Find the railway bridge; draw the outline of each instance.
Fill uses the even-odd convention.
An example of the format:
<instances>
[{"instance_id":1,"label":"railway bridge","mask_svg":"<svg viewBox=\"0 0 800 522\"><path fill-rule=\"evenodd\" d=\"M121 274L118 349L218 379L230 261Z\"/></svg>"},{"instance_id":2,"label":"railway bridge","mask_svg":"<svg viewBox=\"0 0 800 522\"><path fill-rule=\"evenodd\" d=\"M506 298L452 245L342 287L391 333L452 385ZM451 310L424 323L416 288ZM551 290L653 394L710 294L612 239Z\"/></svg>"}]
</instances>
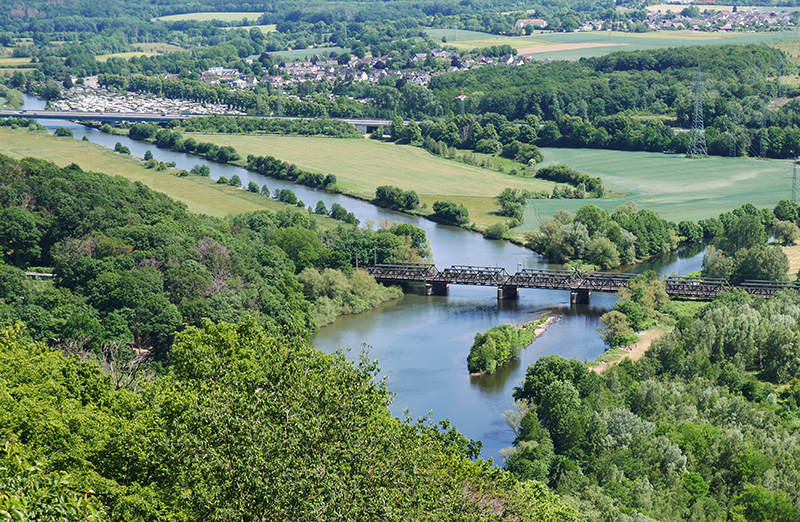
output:
<instances>
[{"instance_id":1,"label":"railway bridge","mask_svg":"<svg viewBox=\"0 0 800 522\"><path fill-rule=\"evenodd\" d=\"M489 286L497 287L497 299L518 299L520 288L529 288L566 290L570 291L570 302L574 304L588 304L592 292L615 292L626 287L637 274L594 272L588 275L575 271L535 269L524 269L510 275L505 268L494 267L455 265L440 271L434 264L404 263L400 264L379 264L369 270L377 281L388 283L417 283L426 285L426 295L446 294L450 284ZM739 288L751 294L769 297L786 288L800 290L800 283L769 281L747 281L736 287L724 279L685 277L668 277L665 281L666 293L671 296L704 299L712 299L720 293Z\"/></svg>"}]
</instances>

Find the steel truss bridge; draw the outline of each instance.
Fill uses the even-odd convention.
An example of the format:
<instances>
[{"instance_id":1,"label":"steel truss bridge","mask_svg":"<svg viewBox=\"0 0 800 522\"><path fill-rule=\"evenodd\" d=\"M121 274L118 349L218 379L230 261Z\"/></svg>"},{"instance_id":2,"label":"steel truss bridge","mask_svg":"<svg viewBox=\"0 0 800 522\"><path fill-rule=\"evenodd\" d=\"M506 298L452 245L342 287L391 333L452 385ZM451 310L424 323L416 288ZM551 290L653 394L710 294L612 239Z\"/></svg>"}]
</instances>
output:
<instances>
[{"instance_id":1,"label":"steel truss bridge","mask_svg":"<svg viewBox=\"0 0 800 522\"><path fill-rule=\"evenodd\" d=\"M594 272L587 275L575 271L532 269L524 269L511 275L502 267L469 266L455 265L440 271L434 264L406 263L402 264L379 264L368 271L377 281L388 283L417 283L425 285L427 295L444 294L451 284L489 286L497 287L497 299L517 299L520 288L570 290L570 303L588 303L592 292L614 292L627 287L637 274ZM727 292L737 288L754 295L769 297L782 290L789 289L800 290L800 283L771 281L747 281L736 287L724 279L688 277L667 277L665 281L666 292L669 296L703 299L712 299L722 292Z\"/></svg>"}]
</instances>

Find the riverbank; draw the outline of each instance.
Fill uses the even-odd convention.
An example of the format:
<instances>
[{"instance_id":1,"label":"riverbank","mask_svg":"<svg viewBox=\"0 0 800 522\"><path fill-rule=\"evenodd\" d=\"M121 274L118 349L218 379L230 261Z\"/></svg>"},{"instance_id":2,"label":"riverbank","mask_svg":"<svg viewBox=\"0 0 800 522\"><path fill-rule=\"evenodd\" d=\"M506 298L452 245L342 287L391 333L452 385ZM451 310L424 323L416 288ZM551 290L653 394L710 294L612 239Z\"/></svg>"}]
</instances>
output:
<instances>
[{"instance_id":1,"label":"riverbank","mask_svg":"<svg viewBox=\"0 0 800 522\"><path fill-rule=\"evenodd\" d=\"M657 327L637 333L639 337L639 341L632 346L628 347L608 350L599 357L589 364L590 371L601 373L618 363L624 359L628 359L635 361L641 358L655 340L670 332L672 327L657 326Z\"/></svg>"}]
</instances>

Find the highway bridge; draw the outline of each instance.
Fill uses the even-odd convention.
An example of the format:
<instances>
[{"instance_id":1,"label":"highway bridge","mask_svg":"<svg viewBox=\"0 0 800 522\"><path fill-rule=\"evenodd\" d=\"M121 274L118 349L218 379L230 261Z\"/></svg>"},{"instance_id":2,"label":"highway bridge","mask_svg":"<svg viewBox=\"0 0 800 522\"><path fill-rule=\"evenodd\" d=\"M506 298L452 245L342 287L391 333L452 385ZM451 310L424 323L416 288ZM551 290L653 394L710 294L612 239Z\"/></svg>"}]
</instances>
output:
<instances>
[{"instance_id":1,"label":"highway bridge","mask_svg":"<svg viewBox=\"0 0 800 522\"><path fill-rule=\"evenodd\" d=\"M87 111L60 111L38 110L0 110L0 117L10 117L44 119L57 119L87 121L116 122L143 122L166 123L175 120L181 121L193 118L207 117L212 115L169 113L165 112L153 113L119 112ZM370 133L380 126L387 127L391 124L393 120L377 119L331 118L340 120L355 125L361 132ZM270 118L267 116L241 116L256 118ZM292 117L281 117L275 119L301 119Z\"/></svg>"},{"instance_id":2,"label":"highway bridge","mask_svg":"<svg viewBox=\"0 0 800 522\"><path fill-rule=\"evenodd\" d=\"M570 302L574 304L588 304L592 292L615 292L626 287L637 274L594 272L588 275L573 271L533 269L525 269L510 275L503 267L466 266L456 265L440 271L432 264L405 263L401 264L379 264L369 270L377 281L388 283L424 283L428 295L445 294L450 284L490 286L497 286L497 299L517 299L521 288L531 288L565 290L570 291ZM751 294L769 297L784 289L800 290L800 283L768 281L746 281L737 287L722 279L687 277L666 277L665 282L666 293L671 296L704 299L712 299L720 293L739 288Z\"/></svg>"}]
</instances>

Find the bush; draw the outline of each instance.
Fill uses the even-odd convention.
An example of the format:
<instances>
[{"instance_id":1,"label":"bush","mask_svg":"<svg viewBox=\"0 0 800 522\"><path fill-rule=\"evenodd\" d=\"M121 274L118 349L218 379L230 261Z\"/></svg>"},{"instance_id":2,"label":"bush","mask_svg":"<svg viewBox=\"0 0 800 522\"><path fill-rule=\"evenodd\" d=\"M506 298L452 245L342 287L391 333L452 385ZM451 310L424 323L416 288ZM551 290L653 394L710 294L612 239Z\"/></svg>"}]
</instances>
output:
<instances>
[{"instance_id":1,"label":"bush","mask_svg":"<svg viewBox=\"0 0 800 522\"><path fill-rule=\"evenodd\" d=\"M464 225L469 223L469 211L464 205L455 203L448 201L438 201L433 204L433 209L434 213L432 217L437 221L455 225Z\"/></svg>"},{"instance_id":2,"label":"bush","mask_svg":"<svg viewBox=\"0 0 800 522\"><path fill-rule=\"evenodd\" d=\"M508 233L509 229L506 223L501 223L492 224L484 230L484 236L489 239L503 239L506 234Z\"/></svg>"},{"instance_id":3,"label":"bush","mask_svg":"<svg viewBox=\"0 0 800 522\"><path fill-rule=\"evenodd\" d=\"M71 138L74 137L73 133L70 129L63 127L59 127L54 132L55 136L62 137L67 137Z\"/></svg>"}]
</instances>

